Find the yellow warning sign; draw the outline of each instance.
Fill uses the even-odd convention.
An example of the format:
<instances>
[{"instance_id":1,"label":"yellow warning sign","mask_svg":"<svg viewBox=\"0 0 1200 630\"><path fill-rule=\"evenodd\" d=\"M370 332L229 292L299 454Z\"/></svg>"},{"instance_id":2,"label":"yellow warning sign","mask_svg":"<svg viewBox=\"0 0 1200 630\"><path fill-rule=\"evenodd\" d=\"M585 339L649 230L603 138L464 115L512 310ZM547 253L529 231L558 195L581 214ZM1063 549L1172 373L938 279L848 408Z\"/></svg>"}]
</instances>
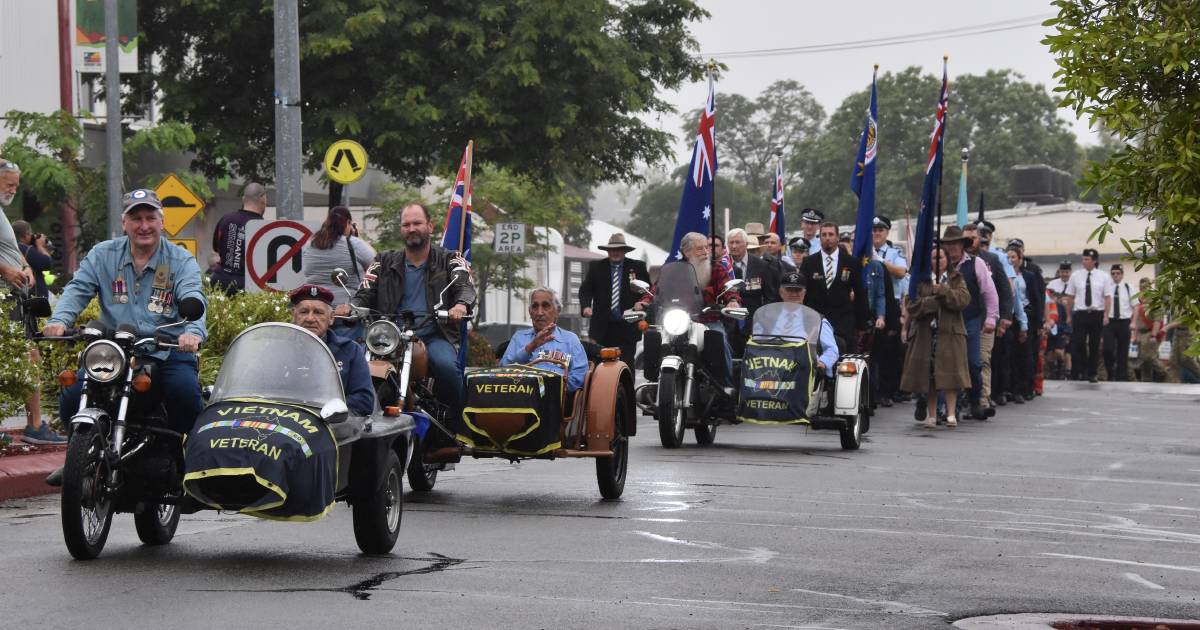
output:
<instances>
[{"instance_id":1,"label":"yellow warning sign","mask_svg":"<svg viewBox=\"0 0 1200 630\"><path fill-rule=\"evenodd\" d=\"M198 256L197 239L169 239L169 241L185 249L194 257Z\"/></svg>"},{"instance_id":2,"label":"yellow warning sign","mask_svg":"<svg viewBox=\"0 0 1200 630\"><path fill-rule=\"evenodd\" d=\"M205 207L204 201L187 188L181 180L174 174L170 174L156 187L155 192L163 205L165 231L171 236L178 234L188 222Z\"/></svg>"},{"instance_id":3,"label":"yellow warning sign","mask_svg":"<svg viewBox=\"0 0 1200 630\"><path fill-rule=\"evenodd\" d=\"M324 161L325 169L330 179L341 184L347 184L355 182L364 175L368 164L366 152L361 145L356 142L342 139L335 142L327 150Z\"/></svg>"}]
</instances>

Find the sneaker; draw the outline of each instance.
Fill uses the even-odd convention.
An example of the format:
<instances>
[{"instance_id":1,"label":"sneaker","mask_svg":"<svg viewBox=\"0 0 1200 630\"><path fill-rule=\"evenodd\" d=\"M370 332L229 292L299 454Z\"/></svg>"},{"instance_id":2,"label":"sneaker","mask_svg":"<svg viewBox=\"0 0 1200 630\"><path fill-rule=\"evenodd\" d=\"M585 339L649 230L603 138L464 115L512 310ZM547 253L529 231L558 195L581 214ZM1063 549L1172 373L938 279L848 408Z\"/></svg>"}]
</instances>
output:
<instances>
[{"instance_id":1,"label":"sneaker","mask_svg":"<svg viewBox=\"0 0 1200 630\"><path fill-rule=\"evenodd\" d=\"M68 440L65 436L55 433L46 423L42 423L38 429L32 429L28 426L23 430L22 439L25 443L31 444L42 445L67 444Z\"/></svg>"}]
</instances>

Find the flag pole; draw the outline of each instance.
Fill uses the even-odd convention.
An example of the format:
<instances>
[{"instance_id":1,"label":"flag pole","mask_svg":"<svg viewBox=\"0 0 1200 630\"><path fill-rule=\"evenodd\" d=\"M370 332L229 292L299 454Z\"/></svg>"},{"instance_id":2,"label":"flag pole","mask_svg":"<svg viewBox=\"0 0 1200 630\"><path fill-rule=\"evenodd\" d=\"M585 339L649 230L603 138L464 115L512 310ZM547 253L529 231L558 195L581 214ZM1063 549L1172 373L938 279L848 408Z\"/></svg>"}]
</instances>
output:
<instances>
[{"instance_id":1,"label":"flag pole","mask_svg":"<svg viewBox=\"0 0 1200 630\"><path fill-rule=\"evenodd\" d=\"M710 251L716 234L716 205L715 201L716 179L716 165L714 160L712 175L713 178L710 198L709 225L710 229L708 243ZM713 77L713 73L716 67L715 60L710 59L707 65L707 75L710 93L714 89L713 85L714 81ZM714 273L719 266L719 262L715 256L710 256ZM714 127L714 159L715 157L715 125Z\"/></svg>"},{"instance_id":2,"label":"flag pole","mask_svg":"<svg viewBox=\"0 0 1200 630\"><path fill-rule=\"evenodd\" d=\"M935 249L941 249L942 227L942 197L944 166L944 147L945 133L948 116L948 95L947 98L947 106L942 118L938 151L943 151L943 158L939 164L936 210L936 229L933 243ZM936 397L937 397L935 368L937 353L938 332L940 321L940 306L934 316L934 323L931 336L931 347L929 375L929 390L926 396L933 396L935 400L935 409L934 416L936 422L937 410ZM944 77L947 77L947 71L948 55L943 55L944 64L943 71ZM940 284L940 277L934 268L934 285ZM948 269L950 263L947 256L945 263ZM947 397L952 393L948 392Z\"/></svg>"},{"instance_id":3,"label":"flag pole","mask_svg":"<svg viewBox=\"0 0 1200 630\"><path fill-rule=\"evenodd\" d=\"M460 222L458 240L457 238L459 255L465 255L466 248L464 243L465 237L466 223L469 219L467 209L470 205L472 169L473 161L473 139L468 142L467 149L465 173L463 197L462 204L460 210Z\"/></svg>"}]
</instances>

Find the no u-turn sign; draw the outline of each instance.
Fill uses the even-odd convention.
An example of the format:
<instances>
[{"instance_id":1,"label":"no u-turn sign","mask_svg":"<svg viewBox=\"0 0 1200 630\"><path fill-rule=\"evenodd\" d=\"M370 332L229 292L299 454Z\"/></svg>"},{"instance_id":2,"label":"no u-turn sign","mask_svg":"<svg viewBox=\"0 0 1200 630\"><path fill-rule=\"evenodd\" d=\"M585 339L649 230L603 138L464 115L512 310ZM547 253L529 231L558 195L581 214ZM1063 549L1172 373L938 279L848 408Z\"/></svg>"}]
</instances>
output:
<instances>
[{"instance_id":1,"label":"no u-turn sign","mask_svg":"<svg viewBox=\"0 0 1200 630\"><path fill-rule=\"evenodd\" d=\"M320 222L309 221L277 220L272 222L256 221L248 223L246 238L247 247L245 289L249 292L274 291L289 291L304 283L302 248L320 227Z\"/></svg>"}]
</instances>

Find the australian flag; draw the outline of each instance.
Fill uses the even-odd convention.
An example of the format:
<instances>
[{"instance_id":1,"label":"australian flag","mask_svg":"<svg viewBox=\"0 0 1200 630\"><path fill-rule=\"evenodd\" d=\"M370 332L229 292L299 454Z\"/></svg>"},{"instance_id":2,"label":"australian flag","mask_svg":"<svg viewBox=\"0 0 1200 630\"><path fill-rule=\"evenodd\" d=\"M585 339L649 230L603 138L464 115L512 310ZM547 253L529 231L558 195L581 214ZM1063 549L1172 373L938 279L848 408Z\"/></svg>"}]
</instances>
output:
<instances>
[{"instance_id":1,"label":"australian flag","mask_svg":"<svg viewBox=\"0 0 1200 630\"><path fill-rule=\"evenodd\" d=\"M472 225L471 220L471 188L467 181L472 162L472 143L468 143L458 170L447 214L441 246L448 251L457 251L468 263L471 259ZM463 319L461 326L461 342L458 358L458 365L460 369L465 366L468 346L467 320Z\"/></svg>"},{"instance_id":2,"label":"australian flag","mask_svg":"<svg viewBox=\"0 0 1200 630\"><path fill-rule=\"evenodd\" d=\"M850 182L850 187L859 199L852 256L864 263L872 257L873 240L872 235L875 212L877 137L877 105L876 82L873 74L870 101Z\"/></svg>"},{"instance_id":3,"label":"australian flag","mask_svg":"<svg viewBox=\"0 0 1200 630\"><path fill-rule=\"evenodd\" d=\"M768 231L778 235L786 253L787 247L787 240L785 226L784 203L784 193L782 167L782 162L778 160L776 170L774 186L771 203L770 226Z\"/></svg>"},{"instance_id":4,"label":"australian flag","mask_svg":"<svg viewBox=\"0 0 1200 630\"><path fill-rule=\"evenodd\" d=\"M915 300L920 283L932 275L932 249L937 237L934 224L936 220L938 190L942 174L943 146L948 100L948 86L946 66L944 62L942 84L935 119L935 123L928 152L921 204L911 255L909 295L911 300Z\"/></svg>"},{"instance_id":5,"label":"australian flag","mask_svg":"<svg viewBox=\"0 0 1200 630\"><path fill-rule=\"evenodd\" d=\"M667 261L681 260L680 243L682 237L690 231L708 235L713 217L713 206L714 180L717 164L715 137L715 99L714 84L710 75L708 85L708 94L705 106L701 116L690 167L686 175L673 238Z\"/></svg>"}]
</instances>

